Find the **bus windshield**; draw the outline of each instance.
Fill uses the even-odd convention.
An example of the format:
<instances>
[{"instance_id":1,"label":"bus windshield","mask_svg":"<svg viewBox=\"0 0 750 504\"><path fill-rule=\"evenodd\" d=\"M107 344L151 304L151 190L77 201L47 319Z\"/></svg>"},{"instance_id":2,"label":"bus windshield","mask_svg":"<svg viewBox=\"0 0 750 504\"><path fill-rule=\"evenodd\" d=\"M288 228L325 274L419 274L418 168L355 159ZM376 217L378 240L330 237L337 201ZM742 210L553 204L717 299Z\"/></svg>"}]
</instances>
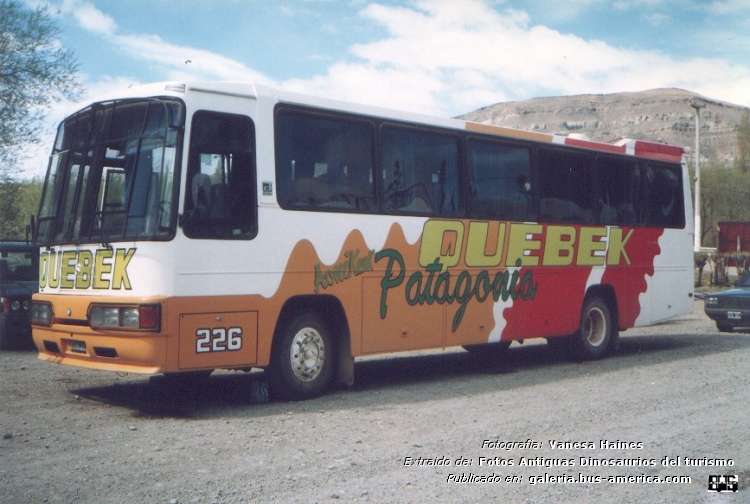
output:
<instances>
[{"instance_id":1,"label":"bus windshield","mask_svg":"<svg viewBox=\"0 0 750 504\"><path fill-rule=\"evenodd\" d=\"M37 241L43 245L78 243L107 243L124 240L168 240L173 236L176 223L177 186L176 169L180 155L179 148L184 117L182 103L172 100L149 99L145 100L122 100L96 104L67 118L59 127L46 177L39 214Z\"/></svg>"}]
</instances>

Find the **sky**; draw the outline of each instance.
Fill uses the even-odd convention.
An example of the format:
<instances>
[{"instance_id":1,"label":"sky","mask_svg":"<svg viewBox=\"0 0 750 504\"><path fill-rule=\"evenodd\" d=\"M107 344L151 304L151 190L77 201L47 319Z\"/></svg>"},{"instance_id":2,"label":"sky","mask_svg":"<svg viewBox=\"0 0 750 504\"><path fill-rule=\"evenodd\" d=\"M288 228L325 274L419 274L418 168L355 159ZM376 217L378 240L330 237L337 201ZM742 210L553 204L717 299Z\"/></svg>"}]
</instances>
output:
<instances>
[{"instance_id":1,"label":"sky","mask_svg":"<svg viewBox=\"0 0 750 504\"><path fill-rule=\"evenodd\" d=\"M750 0L200 0L20 0L31 6L47 6L60 27L59 42L76 53L85 98L136 84L169 80L248 80L309 94L439 116L454 116L496 103L548 96L609 93L671 87L689 90L713 99L750 107ZM75 110L77 105L66 103L56 105L49 115L49 136L65 113ZM25 170L30 174L43 173L47 163L37 155ZM51 138L44 147L44 157L49 150Z\"/></svg>"}]
</instances>

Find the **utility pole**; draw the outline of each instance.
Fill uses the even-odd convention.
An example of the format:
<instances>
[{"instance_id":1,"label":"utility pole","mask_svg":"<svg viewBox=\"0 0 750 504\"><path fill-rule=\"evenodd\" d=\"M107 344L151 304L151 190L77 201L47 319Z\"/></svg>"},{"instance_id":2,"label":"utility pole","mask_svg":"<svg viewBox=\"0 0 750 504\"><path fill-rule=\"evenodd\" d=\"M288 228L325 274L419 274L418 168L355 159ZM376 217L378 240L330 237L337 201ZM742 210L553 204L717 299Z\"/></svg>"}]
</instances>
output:
<instances>
[{"instance_id":1,"label":"utility pole","mask_svg":"<svg viewBox=\"0 0 750 504\"><path fill-rule=\"evenodd\" d=\"M696 252L700 250L701 246L702 225L701 224L701 203L700 180L700 109L705 108L705 102L693 101L690 106L695 109L695 180L695 193L694 215L695 225L694 248Z\"/></svg>"}]
</instances>

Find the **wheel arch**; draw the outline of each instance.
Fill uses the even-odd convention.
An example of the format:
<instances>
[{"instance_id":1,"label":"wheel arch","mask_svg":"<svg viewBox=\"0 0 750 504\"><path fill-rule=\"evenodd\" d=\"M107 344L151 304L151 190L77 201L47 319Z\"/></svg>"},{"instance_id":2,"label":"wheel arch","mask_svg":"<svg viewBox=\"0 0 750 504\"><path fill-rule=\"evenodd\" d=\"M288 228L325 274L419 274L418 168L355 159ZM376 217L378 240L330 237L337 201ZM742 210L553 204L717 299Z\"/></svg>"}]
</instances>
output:
<instances>
[{"instance_id":1,"label":"wheel arch","mask_svg":"<svg viewBox=\"0 0 750 504\"><path fill-rule=\"evenodd\" d=\"M276 350L276 344L279 339L279 335L285 324L294 314L304 311L314 311L324 319L331 333L335 348L335 381L351 386L353 384L354 376L354 361L351 350L351 334L346 313L340 300L335 296L323 294L315 295L302 295L290 297L284 304L276 322L271 352L272 356Z\"/></svg>"}]
</instances>

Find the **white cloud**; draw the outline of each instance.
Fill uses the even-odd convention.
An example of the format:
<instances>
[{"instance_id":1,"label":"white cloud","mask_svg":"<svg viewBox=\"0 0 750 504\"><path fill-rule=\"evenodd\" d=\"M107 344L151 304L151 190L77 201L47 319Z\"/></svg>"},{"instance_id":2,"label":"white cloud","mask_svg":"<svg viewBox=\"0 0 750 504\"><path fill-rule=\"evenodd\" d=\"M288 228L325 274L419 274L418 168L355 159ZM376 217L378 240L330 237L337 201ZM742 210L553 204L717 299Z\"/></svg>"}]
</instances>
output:
<instances>
[{"instance_id":1,"label":"white cloud","mask_svg":"<svg viewBox=\"0 0 750 504\"><path fill-rule=\"evenodd\" d=\"M498 102L544 96L635 91L663 87L678 87L741 105L750 106L750 65L717 59L691 58L676 59L658 51L637 51L616 47L601 41L563 33L542 25L535 25L526 12L507 8L507 3L476 0L415 0L406 7L383 3L362 3L361 18L383 29L387 35L377 40L351 45L349 60L333 62L325 71L311 78L297 78L279 82L241 62L204 49L174 44L155 34L122 34L114 19L98 9L88 0L63 0L58 9L64 14L72 16L83 29L95 34L120 53L148 63L168 79L251 80L305 93L368 104L443 116L453 116ZM66 103L55 108L50 115L47 137L40 147L32 147L32 158L27 164L26 174L43 174L56 123L78 106ZM126 76L109 76L93 80L83 75L87 88L87 98L108 91L139 84L138 79ZM750 0L718 0L710 4L710 11L718 13L749 13ZM654 7L674 0L629 0L630 9L636 4ZM581 8L601 0L581 0L571 3L570 8ZM734 43L745 43L745 38L738 36Z\"/></svg>"},{"instance_id":2,"label":"white cloud","mask_svg":"<svg viewBox=\"0 0 750 504\"><path fill-rule=\"evenodd\" d=\"M212 52L197 48L172 44L165 41L157 35L114 35L112 39L112 43L134 56L159 65L169 77L176 80L183 79L233 80L250 80L263 83L270 83L271 79L237 61Z\"/></svg>"},{"instance_id":3,"label":"white cloud","mask_svg":"<svg viewBox=\"0 0 750 504\"><path fill-rule=\"evenodd\" d=\"M441 105L436 99L447 91L441 79L424 71L404 69L380 68L369 65L336 63L329 68L327 74L309 79L291 79L281 83L281 87L288 90L325 97L391 108L421 112L433 112L441 109Z\"/></svg>"},{"instance_id":4,"label":"white cloud","mask_svg":"<svg viewBox=\"0 0 750 504\"><path fill-rule=\"evenodd\" d=\"M117 30L117 24L112 18L101 11L89 2L77 0L64 0L62 10L71 12L81 26L85 29L94 33L105 35L113 33Z\"/></svg>"},{"instance_id":5,"label":"white cloud","mask_svg":"<svg viewBox=\"0 0 750 504\"><path fill-rule=\"evenodd\" d=\"M648 23L656 27L662 26L671 21L672 21L672 17L670 15L661 13L651 13L649 14L644 14L643 17Z\"/></svg>"},{"instance_id":6,"label":"white cloud","mask_svg":"<svg viewBox=\"0 0 750 504\"><path fill-rule=\"evenodd\" d=\"M672 5L680 5L685 6L689 4L691 0L615 0L613 4L616 9L621 10L635 9L639 10L650 9L661 7L668 9L673 8Z\"/></svg>"},{"instance_id":7,"label":"white cloud","mask_svg":"<svg viewBox=\"0 0 750 504\"><path fill-rule=\"evenodd\" d=\"M633 91L662 87L678 87L750 107L750 66L700 58L675 59L657 51L635 51L565 33L534 23L526 12L510 8L502 1L460 0L416 0L403 6L395 6L390 3L362 3L360 18L383 29L387 35L377 40L351 45L349 60L333 62L324 72L310 78L297 78L279 82L241 62L204 49L174 44L155 34L122 34L115 20L95 7L90 0L63 0L59 10L74 17L82 28L95 34L116 50L148 63L168 79L251 80L305 93L442 116L458 115L500 101L517 100L540 96ZM100 89L137 83L134 78L111 76L88 84L90 97ZM715 11L738 10L750 0L717 0L711 4ZM629 5L663 6L675 0L630 0ZM607 0L575 0L568 7L579 9Z\"/></svg>"},{"instance_id":8,"label":"white cloud","mask_svg":"<svg viewBox=\"0 0 750 504\"><path fill-rule=\"evenodd\" d=\"M544 11L544 15L546 19L558 21L567 21L575 18L588 9L594 8L600 5L607 4L611 0L568 0L556 2L552 6L548 0L527 0L524 4L528 3L535 4L536 8ZM616 4L614 8L618 8Z\"/></svg>"},{"instance_id":9,"label":"white cloud","mask_svg":"<svg viewBox=\"0 0 750 504\"><path fill-rule=\"evenodd\" d=\"M371 3L361 11L361 16L384 27L389 35L377 41L353 45L351 51L358 61L332 65L326 74L310 79L294 79L283 84L299 91L441 115L456 115L499 101L539 96L632 91L663 87L681 87L706 95L750 106L750 66L732 65L724 61L695 58L677 60L658 51L637 51L615 47L602 41L562 33L544 26L532 24L527 14L516 10L500 10L478 0L418 0L410 8ZM653 5L656 0L644 0Z\"/></svg>"},{"instance_id":10,"label":"white cloud","mask_svg":"<svg viewBox=\"0 0 750 504\"><path fill-rule=\"evenodd\" d=\"M714 0L708 6L708 8L712 13L721 15L737 13L746 15L747 17L750 12L750 0Z\"/></svg>"},{"instance_id":11,"label":"white cloud","mask_svg":"<svg viewBox=\"0 0 750 504\"><path fill-rule=\"evenodd\" d=\"M235 60L198 48L171 44L155 34L119 34L117 23L88 0L63 0L59 11L72 15L83 29L102 37L115 48L125 52L136 58L155 64L162 68L168 79L251 80L258 82L269 83L271 79Z\"/></svg>"},{"instance_id":12,"label":"white cloud","mask_svg":"<svg viewBox=\"0 0 750 504\"><path fill-rule=\"evenodd\" d=\"M694 58L678 61L657 51L633 51L533 24L527 12L505 7L507 3L476 0L417 0L403 6L381 3L363 4L360 17L385 29L387 36L378 40L353 45L349 48L352 60L333 62L325 72L311 78L295 78L277 84L292 90L348 100L441 115L455 115L500 101L548 95L633 91L659 87L681 87L745 105L750 104L750 67ZM81 27L101 36L114 47L160 69L167 79L250 80L273 85L275 80L236 60L199 48L173 44L154 34L120 34L115 21L87 0L64 0L61 9L73 15ZM717 0L710 5L714 11L737 10L749 0ZM627 8L666 6L675 0L629 0ZM571 12L601 4L608 0L572 0L566 3ZM665 20L651 17L652 22Z\"/></svg>"}]
</instances>

